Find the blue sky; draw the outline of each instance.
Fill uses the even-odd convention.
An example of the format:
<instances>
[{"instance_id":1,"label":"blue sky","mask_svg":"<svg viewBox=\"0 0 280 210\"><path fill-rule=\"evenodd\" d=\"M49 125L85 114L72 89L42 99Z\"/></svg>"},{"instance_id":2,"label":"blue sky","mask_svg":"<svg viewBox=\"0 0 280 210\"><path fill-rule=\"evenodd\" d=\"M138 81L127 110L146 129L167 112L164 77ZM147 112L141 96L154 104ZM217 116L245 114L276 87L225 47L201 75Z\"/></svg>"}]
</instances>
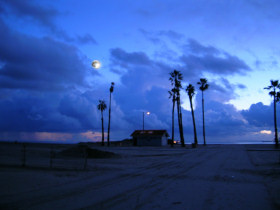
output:
<instances>
[{"instance_id":1,"label":"blue sky","mask_svg":"<svg viewBox=\"0 0 280 210\"><path fill-rule=\"evenodd\" d=\"M116 140L128 138L134 129L142 129L142 111L150 111L151 115L145 117L146 129L166 129L171 133L171 111L172 105L167 92L171 87L168 78L170 72L176 69L182 72L184 77L184 89L191 82L194 86L200 78L207 77L210 87L205 94L206 135L209 143L258 142L273 140L273 123L273 110L271 104L272 100L263 88L269 85L271 79L279 79L279 61L280 49L278 42L280 35L280 2L276 0L263 1L259 0L237 1L206 0L186 1L179 0L151 1L86 1L0 0L0 27L1 31L0 50L0 140L37 141L55 141L72 142L100 140L101 123L100 114L97 109L98 99L104 99L108 104L110 83L115 82L112 105L111 139ZM184 134L187 143L193 142L192 124L187 95L182 92ZM201 94L198 90L194 99L199 143L202 143ZM91 62L96 59L101 61L102 67L96 70L91 67ZM108 122L108 111L105 111L105 129ZM178 139L178 126L175 137Z\"/></svg>"}]
</instances>

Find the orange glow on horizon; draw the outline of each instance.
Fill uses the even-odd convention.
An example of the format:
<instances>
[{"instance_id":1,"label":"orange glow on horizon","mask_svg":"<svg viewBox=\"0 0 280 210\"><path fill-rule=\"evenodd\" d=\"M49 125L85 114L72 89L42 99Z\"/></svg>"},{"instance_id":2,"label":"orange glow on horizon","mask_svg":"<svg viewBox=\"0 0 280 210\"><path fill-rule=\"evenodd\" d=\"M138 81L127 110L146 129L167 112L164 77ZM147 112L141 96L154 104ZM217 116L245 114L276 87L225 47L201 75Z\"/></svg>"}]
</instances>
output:
<instances>
[{"instance_id":1,"label":"orange glow on horizon","mask_svg":"<svg viewBox=\"0 0 280 210\"><path fill-rule=\"evenodd\" d=\"M269 130L261 130L260 132L261 134L265 134L270 135L272 132Z\"/></svg>"}]
</instances>

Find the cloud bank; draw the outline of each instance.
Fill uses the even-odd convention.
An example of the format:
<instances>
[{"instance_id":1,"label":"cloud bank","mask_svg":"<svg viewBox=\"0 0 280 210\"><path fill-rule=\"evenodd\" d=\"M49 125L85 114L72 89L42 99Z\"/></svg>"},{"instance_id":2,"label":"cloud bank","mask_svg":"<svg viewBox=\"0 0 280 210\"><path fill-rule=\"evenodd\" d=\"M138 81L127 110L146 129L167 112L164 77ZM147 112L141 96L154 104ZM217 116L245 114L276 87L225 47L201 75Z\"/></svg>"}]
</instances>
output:
<instances>
[{"instance_id":1,"label":"cloud bank","mask_svg":"<svg viewBox=\"0 0 280 210\"><path fill-rule=\"evenodd\" d=\"M80 50L79 45L98 44L92 35L88 33L71 37L56 24L55 19L64 14L51 7L44 7L32 1L3 1L0 5L1 16L0 21L0 31L3 31L0 42L0 140L45 141L49 140L66 142L93 141L100 140L101 122L97 104L99 99L104 99L108 105L110 83L98 82L89 83L89 78L94 81L104 80L101 74L90 70L89 60L85 54ZM245 84L232 84L229 78L234 75L245 75L253 70L243 59L216 46L206 45L191 37L186 37L179 32L172 30L149 31L148 29L139 29L138 33L153 45L154 52L139 50L127 50L124 46L112 47L108 52L110 62L107 66L119 80L115 87L112 100L112 113L111 136L113 140L120 140L128 137L136 129L142 129L142 122L143 112L150 111L151 115L145 117L145 129L167 129L171 134L171 117L172 103L167 92L172 88L169 81L169 73L175 69L181 71L184 77L182 95L182 103L186 106L189 102L184 90L189 82L194 85L197 92L194 103L199 143L202 143L202 127L201 94L196 83L206 75L214 75L209 80L210 88L205 93L205 111L207 143L227 143L269 140L273 140L273 133L269 132L273 127L273 107L264 105L260 103L252 104L248 110L238 111L229 101L239 96L235 93L237 89L246 89ZM6 19L11 16L15 18L21 18L37 27L49 30L53 34L47 33L36 36L19 31L12 27ZM193 128L190 111L183 105L183 121L185 136L187 144L193 142ZM175 124L175 139L179 139L177 122ZM108 121L108 112L105 110L105 129ZM177 118L175 113L175 122Z\"/></svg>"}]
</instances>

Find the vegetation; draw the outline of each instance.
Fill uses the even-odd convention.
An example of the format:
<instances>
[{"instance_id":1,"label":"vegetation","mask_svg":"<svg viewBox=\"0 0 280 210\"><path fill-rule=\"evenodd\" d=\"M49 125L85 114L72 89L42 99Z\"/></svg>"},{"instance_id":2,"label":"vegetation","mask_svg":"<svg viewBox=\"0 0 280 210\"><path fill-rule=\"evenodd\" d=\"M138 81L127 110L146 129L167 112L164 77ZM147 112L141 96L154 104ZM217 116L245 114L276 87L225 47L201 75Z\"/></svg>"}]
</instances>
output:
<instances>
[{"instance_id":1,"label":"vegetation","mask_svg":"<svg viewBox=\"0 0 280 210\"><path fill-rule=\"evenodd\" d=\"M107 107L106 103L104 102L106 101L100 100L99 99L99 103L97 107L99 111L100 110L101 111L101 115L102 129L102 146L104 146L104 129L103 116L103 112Z\"/></svg>"},{"instance_id":2,"label":"vegetation","mask_svg":"<svg viewBox=\"0 0 280 210\"><path fill-rule=\"evenodd\" d=\"M192 99L195 93L195 89L193 85L191 84L189 84L186 89L186 91L188 94L190 102L192 117L193 122L194 136L194 145L195 147L198 143L197 139L197 135L195 121L194 111L193 106Z\"/></svg>"},{"instance_id":3,"label":"vegetation","mask_svg":"<svg viewBox=\"0 0 280 210\"><path fill-rule=\"evenodd\" d=\"M269 95L273 97L274 111L274 120L275 136L275 146L278 147L279 143L278 137L277 122L276 108L276 104L280 99L280 92L277 92L277 88L278 90L280 89L280 85L278 81L279 80L271 80L271 85L268 85L270 86L264 88L264 89L271 90L269 93Z\"/></svg>"},{"instance_id":4,"label":"vegetation","mask_svg":"<svg viewBox=\"0 0 280 210\"><path fill-rule=\"evenodd\" d=\"M203 135L204 145L206 145L205 132L205 125L204 110L204 94L203 94L205 90L207 90L209 86L209 84L207 84L207 79L203 78L202 79L201 77L200 82L196 83L200 85L199 89L201 90L202 94L202 105L203 121Z\"/></svg>"},{"instance_id":5,"label":"vegetation","mask_svg":"<svg viewBox=\"0 0 280 210\"><path fill-rule=\"evenodd\" d=\"M172 138L171 145L173 148L174 142L174 112L175 108L176 96L176 89L174 88L170 91L168 91L170 96L168 97L171 98L172 98Z\"/></svg>"},{"instance_id":6,"label":"vegetation","mask_svg":"<svg viewBox=\"0 0 280 210\"><path fill-rule=\"evenodd\" d=\"M111 95L114 89L114 81L113 83L112 81L111 86L109 90L110 92L109 107L109 113L108 128L107 141L107 145L110 146L110 127L111 113Z\"/></svg>"},{"instance_id":7,"label":"vegetation","mask_svg":"<svg viewBox=\"0 0 280 210\"><path fill-rule=\"evenodd\" d=\"M183 148L185 145L183 132L182 115L181 109L180 96L180 91L182 88L181 82L183 79L183 77L180 71L174 70L174 71L170 73L170 77L169 79L171 82L173 92L174 90L175 99L177 103L178 122L179 128L179 129L181 145Z\"/></svg>"}]
</instances>

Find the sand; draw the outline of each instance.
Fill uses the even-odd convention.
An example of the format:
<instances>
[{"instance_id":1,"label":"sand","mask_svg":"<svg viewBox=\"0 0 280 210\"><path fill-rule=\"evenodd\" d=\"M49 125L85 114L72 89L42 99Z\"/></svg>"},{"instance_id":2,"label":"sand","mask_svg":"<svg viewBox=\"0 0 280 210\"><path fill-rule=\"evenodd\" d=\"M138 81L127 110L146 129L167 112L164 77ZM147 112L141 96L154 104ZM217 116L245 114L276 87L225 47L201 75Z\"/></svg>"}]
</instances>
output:
<instances>
[{"instance_id":1,"label":"sand","mask_svg":"<svg viewBox=\"0 0 280 210\"><path fill-rule=\"evenodd\" d=\"M21 167L22 161L22 146L18 144L0 144L1 157L0 162L0 209L7 209L112 209L254 209L280 209L280 168L279 159L280 151L275 149L272 145L216 145L200 146L195 149L177 147L173 148L167 147L100 147L96 149L112 152L118 155L114 158L86 159L86 167L84 171L85 158L64 157L57 155L52 161L52 168L50 168L50 145L26 145L26 167ZM57 154L70 146L53 146L53 151Z\"/></svg>"}]
</instances>

